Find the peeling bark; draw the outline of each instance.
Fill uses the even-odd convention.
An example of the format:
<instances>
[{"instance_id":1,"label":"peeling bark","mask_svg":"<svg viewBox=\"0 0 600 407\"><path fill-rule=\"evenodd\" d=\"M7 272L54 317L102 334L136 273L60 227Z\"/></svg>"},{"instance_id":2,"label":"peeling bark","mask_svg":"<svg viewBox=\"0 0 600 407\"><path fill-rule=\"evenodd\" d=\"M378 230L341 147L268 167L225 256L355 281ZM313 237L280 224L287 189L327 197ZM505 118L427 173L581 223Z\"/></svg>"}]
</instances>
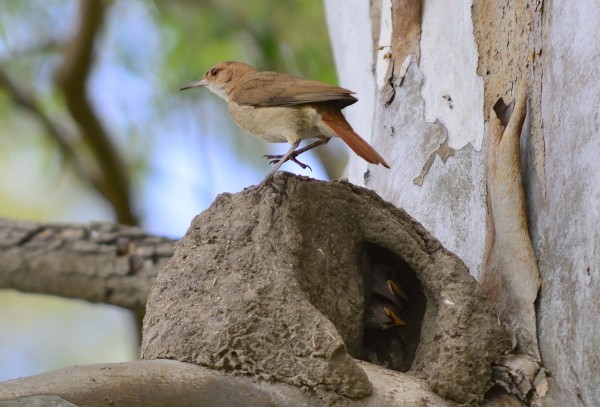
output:
<instances>
[{"instance_id":1,"label":"peeling bark","mask_svg":"<svg viewBox=\"0 0 600 407\"><path fill-rule=\"evenodd\" d=\"M415 178L412 182L416 185L422 186L425 178L434 162L436 156L439 156L443 163L445 164L449 157L454 156L455 150L448 146L448 142L447 137L436 150L432 152L424 165L420 175Z\"/></svg>"},{"instance_id":2,"label":"peeling bark","mask_svg":"<svg viewBox=\"0 0 600 407\"><path fill-rule=\"evenodd\" d=\"M380 18L391 18L391 31L390 44L375 44L374 66L378 69L382 69L382 65L388 61L383 86L379 93L386 108L393 102L395 95L395 87L402 85L403 79L411 63L419 64L420 54L421 17L422 5L420 1L404 0L392 0L391 5L391 10L382 10L378 2L379 7L371 6L373 27L378 30L377 35L373 37L379 42L381 35L381 28L385 25Z\"/></svg>"},{"instance_id":3,"label":"peeling bark","mask_svg":"<svg viewBox=\"0 0 600 407\"><path fill-rule=\"evenodd\" d=\"M537 184L531 186L540 188L541 200L545 199L546 190L545 179L545 149L542 124L541 105L543 67L541 58L543 38L544 0L510 0L494 1L474 0L472 10L475 37L479 52L478 74L484 79L484 112L488 112L499 98L509 100L520 80L525 79L528 84L530 92L529 97L531 129L531 137L527 141L531 150L528 166L536 177L526 182L532 183L536 180Z\"/></svg>"},{"instance_id":4,"label":"peeling bark","mask_svg":"<svg viewBox=\"0 0 600 407\"><path fill-rule=\"evenodd\" d=\"M392 3L392 23L393 27L391 49L392 57L399 66L409 54L414 56L413 62L419 64L420 52L421 24L421 16L422 2L413 0L394 0Z\"/></svg>"}]
</instances>

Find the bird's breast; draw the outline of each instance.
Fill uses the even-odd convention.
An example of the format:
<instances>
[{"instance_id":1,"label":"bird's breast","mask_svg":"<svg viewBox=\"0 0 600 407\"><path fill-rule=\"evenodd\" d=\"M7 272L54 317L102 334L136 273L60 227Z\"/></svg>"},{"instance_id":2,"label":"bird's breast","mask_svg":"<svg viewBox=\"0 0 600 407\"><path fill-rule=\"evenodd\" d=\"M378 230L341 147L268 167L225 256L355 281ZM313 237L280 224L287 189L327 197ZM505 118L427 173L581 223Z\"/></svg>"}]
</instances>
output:
<instances>
[{"instance_id":1,"label":"bird's breast","mask_svg":"<svg viewBox=\"0 0 600 407\"><path fill-rule=\"evenodd\" d=\"M332 130L324 124L318 111L314 107L308 106L280 107L256 107L241 105L231 102L229 105L229 110L233 118L239 126L261 140L272 143L283 142L293 143L299 140L310 138L335 136Z\"/></svg>"}]
</instances>

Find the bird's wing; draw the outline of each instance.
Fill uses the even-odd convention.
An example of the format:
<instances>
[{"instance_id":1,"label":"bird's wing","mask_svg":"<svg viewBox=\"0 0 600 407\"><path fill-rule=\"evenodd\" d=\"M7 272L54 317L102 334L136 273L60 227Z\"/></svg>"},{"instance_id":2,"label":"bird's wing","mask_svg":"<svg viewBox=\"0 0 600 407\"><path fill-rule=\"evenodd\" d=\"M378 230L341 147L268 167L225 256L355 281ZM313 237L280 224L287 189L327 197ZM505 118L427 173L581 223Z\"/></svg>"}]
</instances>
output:
<instances>
[{"instance_id":1,"label":"bird's wing","mask_svg":"<svg viewBox=\"0 0 600 407\"><path fill-rule=\"evenodd\" d=\"M261 107L290 106L323 102L336 102L340 109L356 102L358 99L351 94L355 93L349 90L315 81L305 80L289 75L273 72L261 72L261 74L239 84L230 95L230 100L240 105L245 105Z\"/></svg>"}]
</instances>

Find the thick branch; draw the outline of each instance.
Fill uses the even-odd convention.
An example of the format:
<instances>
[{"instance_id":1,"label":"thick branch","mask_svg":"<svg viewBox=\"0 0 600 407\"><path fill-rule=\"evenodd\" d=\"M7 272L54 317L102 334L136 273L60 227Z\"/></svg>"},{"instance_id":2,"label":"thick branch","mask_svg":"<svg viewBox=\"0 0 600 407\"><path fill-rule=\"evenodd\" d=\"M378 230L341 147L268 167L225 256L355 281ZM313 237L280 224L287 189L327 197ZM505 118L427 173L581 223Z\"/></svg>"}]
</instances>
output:
<instances>
[{"instance_id":1,"label":"thick branch","mask_svg":"<svg viewBox=\"0 0 600 407\"><path fill-rule=\"evenodd\" d=\"M80 17L80 28L67 47L63 64L59 73L60 81L65 97L67 107L71 115L77 124L81 133L91 148L103 176L100 190L113 206L117 216L117 220L121 223L135 225L138 221L132 210L129 187L128 172L124 163L110 137L97 115L87 95L86 87L94 60L94 44L102 27L105 15L106 2L101 0L90 0L81 2Z\"/></svg>"},{"instance_id":2,"label":"thick branch","mask_svg":"<svg viewBox=\"0 0 600 407\"><path fill-rule=\"evenodd\" d=\"M324 406L325 404L315 396L299 388L281 383L270 383L243 376L234 377L225 373L186 363L170 360L155 360L114 364L82 366L63 369L39 375L0 383L0 400L18 400L31 403L35 401L47 402L54 395L77 405L91 407L115 404L134 407L173 406L228 406ZM423 381L369 364L361 363L374 387L374 395L361 400L339 400L337 406L373 407L378 406L422 406L425 399L430 407L455 406L452 402L445 401L431 391Z\"/></svg>"},{"instance_id":3,"label":"thick branch","mask_svg":"<svg viewBox=\"0 0 600 407\"><path fill-rule=\"evenodd\" d=\"M142 312L151 286L154 282L157 274L173 253L174 241L148 235L138 228L106 223L94 223L88 226L76 224L48 224L0 219L0 288L11 288L26 292L42 293L111 304Z\"/></svg>"}]
</instances>

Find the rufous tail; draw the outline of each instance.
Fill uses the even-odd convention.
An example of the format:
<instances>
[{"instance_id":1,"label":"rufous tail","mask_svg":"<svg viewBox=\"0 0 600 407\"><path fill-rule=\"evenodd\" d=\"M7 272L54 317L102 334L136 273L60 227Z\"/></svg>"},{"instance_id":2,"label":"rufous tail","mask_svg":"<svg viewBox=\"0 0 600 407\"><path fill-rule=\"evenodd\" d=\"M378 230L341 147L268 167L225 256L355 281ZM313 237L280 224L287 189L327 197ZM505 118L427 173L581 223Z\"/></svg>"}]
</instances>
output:
<instances>
[{"instance_id":1,"label":"rufous tail","mask_svg":"<svg viewBox=\"0 0 600 407\"><path fill-rule=\"evenodd\" d=\"M321 112L322 120L358 155L368 162L374 164L382 164L385 168L390 168L389 164L384 160L378 152L355 132L354 131L341 112L337 110L328 110L325 112Z\"/></svg>"}]
</instances>

